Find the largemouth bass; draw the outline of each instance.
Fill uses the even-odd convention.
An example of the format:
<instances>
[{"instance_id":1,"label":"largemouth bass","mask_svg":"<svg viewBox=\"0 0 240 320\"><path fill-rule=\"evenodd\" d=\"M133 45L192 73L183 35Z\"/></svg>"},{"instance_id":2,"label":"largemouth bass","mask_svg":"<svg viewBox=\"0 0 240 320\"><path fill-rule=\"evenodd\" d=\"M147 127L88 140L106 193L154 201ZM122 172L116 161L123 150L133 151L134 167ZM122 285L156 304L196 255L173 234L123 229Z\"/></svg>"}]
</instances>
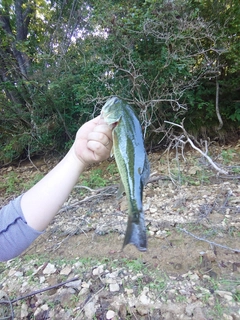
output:
<instances>
[{"instance_id":1,"label":"largemouth bass","mask_svg":"<svg viewBox=\"0 0 240 320\"><path fill-rule=\"evenodd\" d=\"M146 229L142 202L143 188L147 181L149 176L150 170L149 162L147 156L144 146L142 131L140 123L136 115L131 107L120 99L115 97L108 99L101 111L101 116L108 125L112 126L113 148L112 152L114 155L127 199L129 212L128 213L128 219L127 228L123 245L123 249L128 244L133 244L141 251L146 251L147 245Z\"/></svg>"}]
</instances>

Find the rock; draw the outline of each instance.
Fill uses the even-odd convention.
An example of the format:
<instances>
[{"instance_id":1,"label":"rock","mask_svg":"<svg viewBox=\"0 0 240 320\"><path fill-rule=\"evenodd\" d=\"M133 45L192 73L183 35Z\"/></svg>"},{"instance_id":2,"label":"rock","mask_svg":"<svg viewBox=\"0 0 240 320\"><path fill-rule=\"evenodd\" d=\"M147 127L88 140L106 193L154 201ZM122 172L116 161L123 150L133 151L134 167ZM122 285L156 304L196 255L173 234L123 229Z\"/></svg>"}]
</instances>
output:
<instances>
[{"instance_id":1,"label":"rock","mask_svg":"<svg viewBox=\"0 0 240 320\"><path fill-rule=\"evenodd\" d=\"M149 210L150 212L151 213L156 213L158 209L157 208L157 207L152 206L152 208L151 206Z\"/></svg>"},{"instance_id":2,"label":"rock","mask_svg":"<svg viewBox=\"0 0 240 320\"><path fill-rule=\"evenodd\" d=\"M41 306L41 308L43 311L47 311L49 309L48 304L45 304Z\"/></svg>"},{"instance_id":3,"label":"rock","mask_svg":"<svg viewBox=\"0 0 240 320\"><path fill-rule=\"evenodd\" d=\"M108 310L106 314L106 319L113 319L115 317L116 313L112 310Z\"/></svg>"},{"instance_id":4,"label":"rock","mask_svg":"<svg viewBox=\"0 0 240 320\"><path fill-rule=\"evenodd\" d=\"M222 298L228 301L232 301L233 299L232 293L227 291L216 290L215 293L221 297Z\"/></svg>"},{"instance_id":5,"label":"rock","mask_svg":"<svg viewBox=\"0 0 240 320\"><path fill-rule=\"evenodd\" d=\"M208 250L204 253L206 254L204 254L208 261L212 262L216 261L216 256L213 250Z\"/></svg>"},{"instance_id":6,"label":"rock","mask_svg":"<svg viewBox=\"0 0 240 320\"><path fill-rule=\"evenodd\" d=\"M116 292L120 290L120 287L118 283L110 283L109 288L110 292Z\"/></svg>"},{"instance_id":7,"label":"rock","mask_svg":"<svg viewBox=\"0 0 240 320\"><path fill-rule=\"evenodd\" d=\"M60 272L61 275L66 275L67 276L71 273L72 269L71 266L67 266L63 268Z\"/></svg>"},{"instance_id":8,"label":"rock","mask_svg":"<svg viewBox=\"0 0 240 320\"><path fill-rule=\"evenodd\" d=\"M149 297L148 298L147 293L149 290L146 286L141 293L139 297L139 301L144 305L147 305L151 303L151 301Z\"/></svg>"},{"instance_id":9,"label":"rock","mask_svg":"<svg viewBox=\"0 0 240 320\"><path fill-rule=\"evenodd\" d=\"M98 276L102 274L104 271L104 265L101 265L93 269L93 274L94 276Z\"/></svg>"},{"instance_id":10,"label":"rock","mask_svg":"<svg viewBox=\"0 0 240 320\"><path fill-rule=\"evenodd\" d=\"M95 314L97 307L96 309L96 305L94 301L92 301L88 303L84 306L85 318L86 320L90 320L94 319Z\"/></svg>"},{"instance_id":11,"label":"rock","mask_svg":"<svg viewBox=\"0 0 240 320\"><path fill-rule=\"evenodd\" d=\"M223 315L222 319L225 320L233 320L233 317L231 315L223 314Z\"/></svg>"},{"instance_id":12,"label":"rock","mask_svg":"<svg viewBox=\"0 0 240 320\"><path fill-rule=\"evenodd\" d=\"M184 310L185 308L184 304L177 303L173 304L172 301L170 301L166 304L163 304L161 308L162 313L168 312L172 314L179 315L184 314ZM172 317L171 319L176 319L176 317Z\"/></svg>"},{"instance_id":13,"label":"rock","mask_svg":"<svg viewBox=\"0 0 240 320\"><path fill-rule=\"evenodd\" d=\"M81 296L87 294L89 292L89 288L83 287L80 291L78 295Z\"/></svg>"},{"instance_id":14,"label":"rock","mask_svg":"<svg viewBox=\"0 0 240 320\"><path fill-rule=\"evenodd\" d=\"M135 290L131 289L125 288L124 290L127 294L128 295L132 295L134 291Z\"/></svg>"},{"instance_id":15,"label":"rock","mask_svg":"<svg viewBox=\"0 0 240 320\"><path fill-rule=\"evenodd\" d=\"M60 303L63 308L68 307L69 307L70 302L75 292L74 289L70 288L63 288L62 290L58 290L61 292L57 292L57 299Z\"/></svg>"},{"instance_id":16,"label":"rock","mask_svg":"<svg viewBox=\"0 0 240 320\"><path fill-rule=\"evenodd\" d=\"M28 315L28 307L26 303L23 303L21 306L21 319L27 317Z\"/></svg>"},{"instance_id":17,"label":"rock","mask_svg":"<svg viewBox=\"0 0 240 320\"><path fill-rule=\"evenodd\" d=\"M90 287L90 283L82 282L81 287L84 288L89 288Z\"/></svg>"},{"instance_id":18,"label":"rock","mask_svg":"<svg viewBox=\"0 0 240 320\"><path fill-rule=\"evenodd\" d=\"M194 309L201 306L203 304L200 302L196 302L194 303L188 304L185 309L185 311L188 316L192 316L194 312Z\"/></svg>"},{"instance_id":19,"label":"rock","mask_svg":"<svg viewBox=\"0 0 240 320\"><path fill-rule=\"evenodd\" d=\"M192 320L207 320L207 319L204 314L202 310L202 308L198 307L196 307L193 311L193 315Z\"/></svg>"},{"instance_id":20,"label":"rock","mask_svg":"<svg viewBox=\"0 0 240 320\"><path fill-rule=\"evenodd\" d=\"M46 275L52 274L56 272L56 267L52 264L50 263L49 262L45 268L44 267L43 274L48 274Z\"/></svg>"},{"instance_id":21,"label":"rock","mask_svg":"<svg viewBox=\"0 0 240 320\"><path fill-rule=\"evenodd\" d=\"M34 317L37 319L44 319L44 315L43 317L39 316L42 315L46 314L49 308L47 304L46 304L42 305L43 306L37 308L34 313Z\"/></svg>"},{"instance_id":22,"label":"rock","mask_svg":"<svg viewBox=\"0 0 240 320\"><path fill-rule=\"evenodd\" d=\"M16 271L15 269L10 269L8 273L8 276L11 277L15 275Z\"/></svg>"},{"instance_id":23,"label":"rock","mask_svg":"<svg viewBox=\"0 0 240 320\"><path fill-rule=\"evenodd\" d=\"M158 230L155 235L155 237L160 239L164 239L170 235L169 232L168 232L165 230L160 231L162 230Z\"/></svg>"},{"instance_id":24,"label":"rock","mask_svg":"<svg viewBox=\"0 0 240 320\"><path fill-rule=\"evenodd\" d=\"M137 307L136 305L136 309L138 313L142 316L149 314L149 308L150 306L146 304L145 305L141 304L140 303Z\"/></svg>"},{"instance_id":25,"label":"rock","mask_svg":"<svg viewBox=\"0 0 240 320\"><path fill-rule=\"evenodd\" d=\"M65 284L66 287L75 289L79 290L81 289L82 281L80 280L75 280L77 281L72 281Z\"/></svg>"},{"instance_id":26,"label":"rock","mask_svg":"<svg viewBox=\"0 0 240 320\"><path fill-rule=\"evenodd\" d=\"M191 281L195 281L199 280L199 276L196 274L189 274L189 277Z\"/></svg>"}]
</instances>

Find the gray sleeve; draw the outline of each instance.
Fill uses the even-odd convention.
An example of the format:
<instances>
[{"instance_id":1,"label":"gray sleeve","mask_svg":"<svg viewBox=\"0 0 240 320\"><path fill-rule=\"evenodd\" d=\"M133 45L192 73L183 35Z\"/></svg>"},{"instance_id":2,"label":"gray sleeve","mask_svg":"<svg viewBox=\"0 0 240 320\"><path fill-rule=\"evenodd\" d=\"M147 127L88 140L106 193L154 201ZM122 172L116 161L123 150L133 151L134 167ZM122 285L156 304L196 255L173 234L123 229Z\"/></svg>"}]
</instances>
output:
<instances>
[{"instance_id":1,"label":"gray sleeve","mask_svg":"<svg viewBox=\"0 0 240 320\"><path fill-rule=\"evenodd\" d=\"M37 231L30 227L27 223L23 215L22 209L20 204L22 195L13 200L7 205L3 207L0 211L0 261L5 261L13 258L17 256L23 252L42 232Z\"/></svg>"}]
</instances>

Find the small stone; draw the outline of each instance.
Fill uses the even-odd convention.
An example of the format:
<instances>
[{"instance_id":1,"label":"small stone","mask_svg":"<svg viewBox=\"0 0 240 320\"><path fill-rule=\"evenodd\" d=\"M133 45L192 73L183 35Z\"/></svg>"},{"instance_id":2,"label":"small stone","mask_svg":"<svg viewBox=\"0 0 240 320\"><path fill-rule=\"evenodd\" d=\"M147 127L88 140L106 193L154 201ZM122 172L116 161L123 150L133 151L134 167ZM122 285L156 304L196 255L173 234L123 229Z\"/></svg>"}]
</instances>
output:
<instances>
[{"instance_id":1,"label":"small stone","mask_svg":"<svg viewBox=\"0 0 240 320\"><path fill-rule=\"evenodd\" d=\"M192 319L197 320L207 320L207 319L204 314L201 308L200 307L196 307L193 311L193 315Z\"/></svg>"},{"instance_id":2,"label":"small stone","mask_svg":"<svg viewBox=\"0 0 240 320\"><path fill-rule=\"evenodd\" d=\"M85 282L82 282L81 286L83 287L81 288L89 288L90 286L90 284Z\"/></svg>"},{"instance_id":3,"label":"small stone","mask_svg":"<svg viewBox=\"0 0 240 320\"><path fill-rule=\"evenodd\" d=\"M161 239L163 239L169 236L169 233L165 230L161 231L163 230L158 230L156 233L155 237Z\"/></svg>"},{"instance_id":4,"label":"small stone","mask_svg":"<svg viewBox=\"0 0 240 320\"><path fill-rule=\"evenodd\" d=\"M118 283L111 283L109 286L110 293L111 292L116 292L120 290L120 287Z\"/></svg>"},{"instance_id":5,"label":"small stone","mask_svg":"<svg viewBox=\"0 0 240 320\"><path fill-rule=\"evenodd\" d=\"M191 281L194 281L199 280L199 276L196 274L190 274L189 277Z\"/></svg>"},{"instance_id":6,"label":"small stone","mask_svg":"<svg viewBox=\"0 0 240 320\"><path fill-rule=\"evenodd\" d=\"M28 308L26 303L23 303L21 307L21 319L27 317L28 315L28 309L27 311Z\"/></svg>"},{"instance_id":7,"label":"small stone","mask_svg":"<svg viewBox=\"0 0 240 320\"><path fill-rule=\"evenodd\" d=\"M233 317L231 315L223 314L223 315L222 319L225 320L233 320Z\"/></svg>"},{"instance_id":8,"label":"small stone","mask_svg":"<svg viewBox=\"0 0 240 320\"><path fill-rule=\"evenodd\" d=\"M89 290L90 289L86 288L83 287L80 291L78 295L81 296L87 294Z\"/></svg>"},{"instance_id":9,"label":"small stone","mask_svg":"<svg viewBox=\"0 0 240 320\"><path fill-rule=\"evenodd\" d=\"M90 320L94 319L95 314L96 310L96 307L95 302L91 302L87 303L84 307L85 317L85 319Z\"/></svg>"},{"instance_id":10,"label":"small stone","mask_svg":"<svg viewBox=\"0 0 240 320\"><path fill-rule=\"evenodd\" d=\"M67 266L65 267L60 271L60 275L64 275L68 276L71 272L72 270L71 266Z\"/></svg>"},{"instance_id":11,"label":"small stone","mask_svg":"<svg viewBox=\"0 0 240 320\"><path fill-rule=\"evenodd\" d=\"M9 273L8 271L8 276L10 277L15 275L16 271L15 269L10 269Z\"/></svg>"},{"instance_id":12,"label":"small stone","mask_svg":"<svg viewBox=\"0 0 240 320\"><path fill-rule=\"evenodd\" d=\"M106 319L113 319L115 317L116 313L112 310L108 310L106 314Z\"/></svg>"},{"instance_id":13,"label":"small stone","mask_svg":"<svg viewBox=\"0 0 240 320\"><path fill-rule=\"evenodd\" d=\"M40 315L41 309L40 307L39 307L35 310L34 314L35 318L39 313Z\"/></svg>"},{"instance_id":14,"label":"small stone","mask_svg":"<svg viewBox=\"0 0 240 320\"><path fill-rule=\"evenodd\" d=\"M65 284L66 287L73 288L79 290L81 286L82 282L81 280L75 280L77 281L72 281Z\"/></svg>"},{"instance_id":15,"label":"small stone","mask_svg":"<svg viewBox=\"0 0 240 320\"><path fill-rule=\"evenodd\" d=\"M147 296L145 291L143 291L140 295L139 300L142 304L146 305L151 303L151 302L148 296Z\"/></svg>"},{"instance_id":16,"label":"small stone","mask_svg":"<svg viewBox=\"0 0 240 320\"><path fill-rule=\"evenodd\" d=\"M140 304L142 305L137 306L136 309L138 313L142 316L149 314L149 305L144 305Z\"/></svg>"},{"instance_id":17,"label":"small stone","mask_svg":"<svg viewBox=\"0 0 240 320\"><path fill-rule=\"evenodd\" d=\"M221 297L222 298L228 301L232 301L233 299L232 293L227 291L216 290L215 293Z\"/></svg>"},{"instance_id":18,"label":"small stone","mask_svg":"<svg viewBox=\"0 0 240 320\"><path fill-rule=\"evenodd\" d=\"M216 261L216 256L213 250L208 250L205 252L205 256L208 260L208 261L212 262Z\"/></svg>"},{"instance_id":19,"label":"small stone","mask_svg":"<svg viewBox=\"0 0 240 320\"><path fill-rule=\"evenodd\" d=\"M56 272L56 269L54 265L50 263L49 262L43 271L43 274L48 274L46 275L51 274L52 274Z\"/></svg>"},{"instance_id":20,"label":"small stone","mask_svg":"<svg viewBox=\"0 0 240 320\"><path fill-rule=\"evenodd\" d=\"M192 316L195 308L199 307L201 303L200 302L196 302L194 303L188 304L185 309L185 311L188 316Z\"/></svg>"},{"instance_id":21,"label":"small stone","mask_svg":"<svg viewBox=\"0 0 240 320\"><path fill-rule=\"evenodd\" d=\"M101 275L104 271L104 265L101 265L93 269L93 275L97 275L95 276Z\"/></svg>"},{"instance_id":22,"label":"small stone","mask_svg":"<svg viewBox=\"0 0 240 320\"><path fill-rule=\"evenodd\" d=\"M158 209L155 207L150 207L150 210L149 208L150 213L156 213Z\"/></svg>"},{"instance_id":23,"label":"small stone","mask_svg":"<svg viewBox=\"0 0 240 320\"><path fill-rule=\"evenodd\" d=\"M46 311L49 309L48 304L45 304L41 306L41 310Z\"/></svg>"},{"instance_id":24,"label":"small stone","mask_svg":"<svg viewBox=\"0 0 240 320\"><path fill-rule=\"evenodd\" d=\"M132 289L125 288L125 293L126 291L127 295L129 295L133 294L134 290Z\"/></svg>"},{"instance_id":25,"label":"small stone","mask_svg":"<svg viewBox=\"0 0 240 320\"><path fill-rule=\"evenodd\" d=\"M43 282L45 282L45 277L44 276L40 276L39 281L41 285Z\"/></svg>"}]
</instances>

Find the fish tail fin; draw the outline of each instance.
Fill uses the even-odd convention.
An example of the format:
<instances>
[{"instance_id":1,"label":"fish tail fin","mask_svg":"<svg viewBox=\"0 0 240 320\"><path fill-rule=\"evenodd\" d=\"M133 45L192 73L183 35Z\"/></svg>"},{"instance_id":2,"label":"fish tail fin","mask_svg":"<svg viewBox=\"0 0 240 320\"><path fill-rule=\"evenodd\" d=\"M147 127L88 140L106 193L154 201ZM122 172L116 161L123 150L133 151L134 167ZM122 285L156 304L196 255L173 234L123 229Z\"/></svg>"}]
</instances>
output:
<instances>
[{"instance_id":1,"label":"fish tail fin","mask_svg":"<svg viewBox=\"0 0 240 320\"><path fill-rule=\"evenodd\" d=\"M138 221L134 221L131 216L129 216L128 221L127 228L123 245L123 249L127 244L134 244L140 252L141 251L146 251L147 249L147 243L146 230L144 216L143 212L141 212L140 217Z\"/></svg>"}]
</instances>

